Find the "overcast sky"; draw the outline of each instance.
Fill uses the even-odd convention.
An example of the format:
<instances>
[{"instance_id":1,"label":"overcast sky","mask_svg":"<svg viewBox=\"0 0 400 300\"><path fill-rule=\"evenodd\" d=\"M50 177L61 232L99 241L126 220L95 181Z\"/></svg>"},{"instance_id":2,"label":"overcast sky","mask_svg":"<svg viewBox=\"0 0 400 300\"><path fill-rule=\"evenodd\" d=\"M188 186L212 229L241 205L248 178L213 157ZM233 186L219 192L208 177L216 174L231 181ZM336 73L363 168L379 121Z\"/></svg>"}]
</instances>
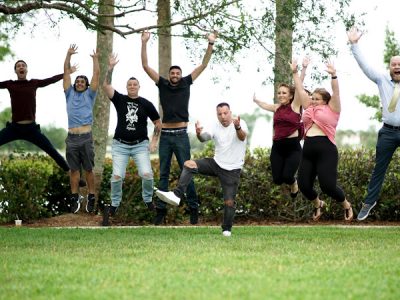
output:
<instances>
[{"instance_id":1,"label":"overcast sky","mask_svg":"<svg viewBox=\"0 0 400 300\"><path fill-rule=\"evenodd\" d=\"M79 63L79 69L76 74L92 75L92 61L90 56L96 44L96 34L85 30L78 22L63 21L58 28L51 32L47 27L35 31L33 36L21 33L10 43L16 56L1 63L0 81L17 78L12 67L17 59L24 59L28 64L28 78L46 78L63 72L63 63L67 49L71 43L78 44L78 53L72 57L72 63ZM199 120L206 123L209 118L215 118L215 105L222 101L229 102L233 111L237 114L252 113L257 107L252 100L254 91L259 98L272 103L273 99L273 87L261 85L267 73L257 73L258 64L262 59L262 53L256 53L257 59L247 58L243 61L241 73L232 72L226 76L225 70L211 61L208 67L195 82L191 89L190 113L192 121ZM358 130L367 129L370 125L379 126L379 124L368 119L374 114L354 97L362 93L377 94L377 87L366 78L360 70L349 50L346 33L342 26L338 24L335 43L339 49L338 57L334 58L340 85L342 104L342 111L338 129L349 129ZM385 31L386 24L396 33L396 38L400 41L400 19L393 6L397 1L385 0L353 0L353 9L367 11L365 33L360 42L364 53L372 63L383 68L383 55ZM132 76L138 77L141 85L140 95L158 105L158 89L141 68L140 53L140 35L136 34L125 39L115 36L114 51L119 54L120 61L114 70L113 85L119 92L126 93L126 80ZM37 122L43 125L53 125L67 129L67 117L62 82L37 90ZM200 60L193 62L186 58L184 46L175 40L173 44L173 63L182 66L184 76L200 64ZM271 125L260 121L254 133L261 146L270 144ZM156 41L152 40L148 48L149 65L158 69ZM0 111L10 105L9 96L7 90L0 90ZM114 131L116 123L115 108L111 106L110 132ZM312 57L312 63L324 68L318 58ZM330 90L330 81L320 84ZM214 76L219 77L220 82L215 84L212 80ZM208 41L204 40L204 51ZM306 77L305 84L311 85ZM230 89L225 88L230 84Z\"/></svg>"}]
</instances>

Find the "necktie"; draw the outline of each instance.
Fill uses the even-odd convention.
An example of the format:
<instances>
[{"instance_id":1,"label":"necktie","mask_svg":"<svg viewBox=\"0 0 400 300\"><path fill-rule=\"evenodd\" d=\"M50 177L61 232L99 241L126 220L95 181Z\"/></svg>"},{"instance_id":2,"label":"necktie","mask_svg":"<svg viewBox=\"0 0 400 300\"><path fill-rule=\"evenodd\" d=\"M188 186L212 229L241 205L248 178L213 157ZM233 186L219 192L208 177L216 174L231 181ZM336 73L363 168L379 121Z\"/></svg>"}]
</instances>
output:
<instances>
[{"instance_id":1,"label":"necktie","mask_svg":"<svg viewBox=\"0 0 400 300\"><path fill-rule=\"evenodd\" d=\"M391 99L390 103L388 107L388 111L392 113L393 111L394 113L397 104L400 93L400 83L395 83L395 86L392 98Z\"/></svg>"}]
</instances>

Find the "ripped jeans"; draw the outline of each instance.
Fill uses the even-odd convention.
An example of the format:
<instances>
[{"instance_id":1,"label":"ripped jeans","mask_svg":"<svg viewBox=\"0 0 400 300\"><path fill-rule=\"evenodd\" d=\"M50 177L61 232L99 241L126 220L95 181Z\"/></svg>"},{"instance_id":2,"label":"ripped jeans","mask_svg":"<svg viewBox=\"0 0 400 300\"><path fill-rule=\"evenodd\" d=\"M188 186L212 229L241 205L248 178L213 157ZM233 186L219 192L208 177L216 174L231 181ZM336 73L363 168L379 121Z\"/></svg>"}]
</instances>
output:
<instances>
[{"instance_id":1,"label":"ripped jeans","mask_svg":"<svg viewBox=\"0 0 400 300\"><path fill-rule=\"evenodd\" d=\"M145 203L153 202L152 201L154 181L149 152L149 141L145 140L135 145L128 145L113 139L112 146L112 164L113 170L111 180L111 196L112 206L119 207L122 197L122 187L123 179L125 178L126 170L130 157L132 157L138 170L139 175L142 180L142 197Z\"/></svg>"}]
</instances>

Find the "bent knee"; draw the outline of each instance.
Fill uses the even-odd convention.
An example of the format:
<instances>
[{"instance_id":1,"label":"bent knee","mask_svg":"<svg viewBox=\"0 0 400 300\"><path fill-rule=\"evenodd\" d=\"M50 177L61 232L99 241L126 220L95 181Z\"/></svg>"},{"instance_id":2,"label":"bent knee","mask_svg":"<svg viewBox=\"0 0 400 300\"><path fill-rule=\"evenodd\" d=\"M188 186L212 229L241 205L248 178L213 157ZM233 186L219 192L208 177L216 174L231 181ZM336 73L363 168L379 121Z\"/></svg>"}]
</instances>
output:
<instances>
[{"instance_id":1,"label":"bent knee","mask_svg":"<svg viewBox=\"0 0 400 300\"><path fill-rule=\"evenodd\" d=\"M193 160L188 160L184 162L184 166L191 169L197 168L197 165L195 161Z\"/></svg>"},{"instance_id":2,"label":"bent knee","mask_svg":"<svg viewBox=\"0 0 400 300\"><path fill-rule=\"evenodd\" d=\"M140 175L143 179L149 180L152 180L153 178L153 173L151 172L146 172Z\"/></svg>"}]
</instances>

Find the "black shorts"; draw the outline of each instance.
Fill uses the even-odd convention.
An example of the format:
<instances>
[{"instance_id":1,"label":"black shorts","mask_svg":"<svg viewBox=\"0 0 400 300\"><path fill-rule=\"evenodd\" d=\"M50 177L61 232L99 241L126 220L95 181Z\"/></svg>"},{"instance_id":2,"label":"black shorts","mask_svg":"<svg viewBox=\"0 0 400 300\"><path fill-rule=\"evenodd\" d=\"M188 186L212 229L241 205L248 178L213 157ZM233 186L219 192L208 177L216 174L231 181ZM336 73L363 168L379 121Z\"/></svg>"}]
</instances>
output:
<instances>
[{"instance_id":1,"label":"black shorts","mask_svg":"<svg viewBox=\"0 0 400 300\"><path fill-rule=\"evenodd\" d=\"M94 148L93 141L92 132L81 134L74 134L68 133L66 140L66 158L71 170L74 171L80 170L82 166L85 171L91 171L94 166Z\"/></svg>"}]
</instances>

